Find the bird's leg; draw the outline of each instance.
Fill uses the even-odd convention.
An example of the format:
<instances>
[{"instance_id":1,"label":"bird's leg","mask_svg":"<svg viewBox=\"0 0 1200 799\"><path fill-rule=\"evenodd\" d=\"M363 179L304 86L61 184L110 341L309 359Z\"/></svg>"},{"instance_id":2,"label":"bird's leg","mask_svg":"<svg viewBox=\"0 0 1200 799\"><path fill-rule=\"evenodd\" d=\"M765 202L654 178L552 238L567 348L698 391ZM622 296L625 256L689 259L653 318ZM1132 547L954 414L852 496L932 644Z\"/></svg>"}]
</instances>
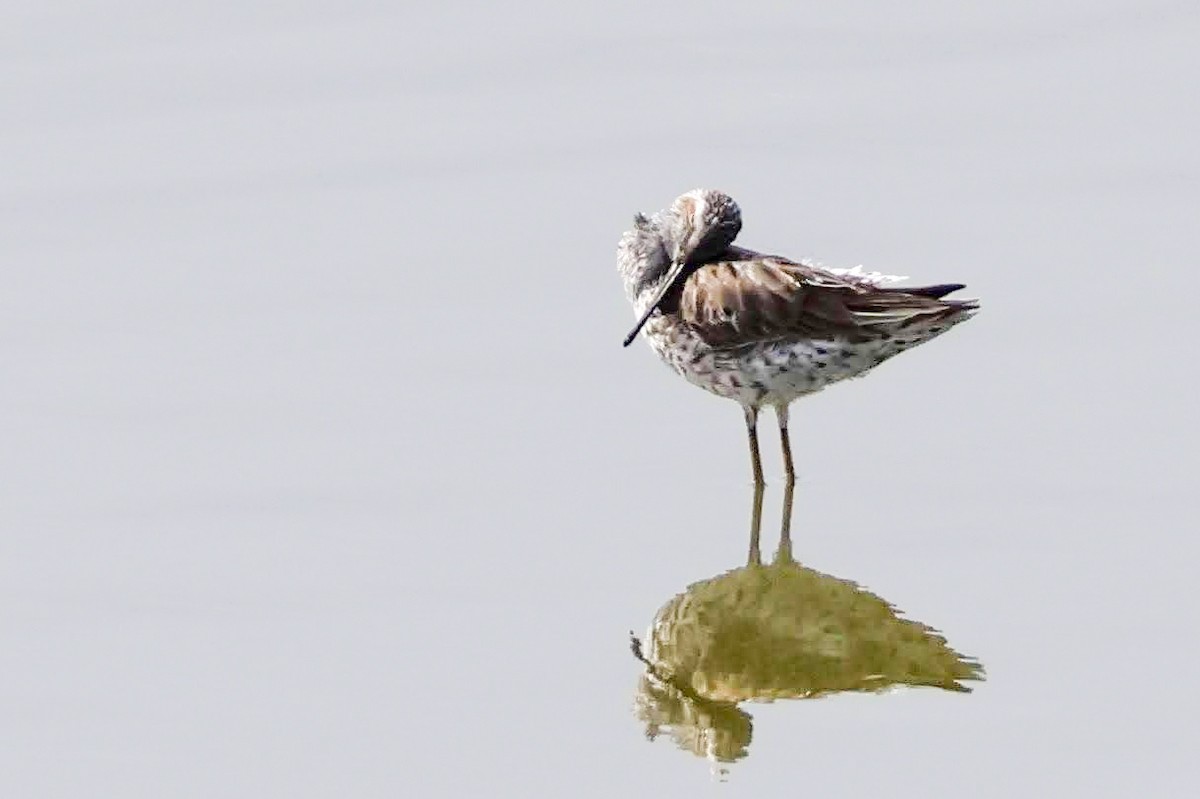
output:
<instances>
[{"instance_id":1,"label":"bird's leg","mask_svg":"<svg viewBox=\"0 0 1200 799\"><path fill-rule=\"evenodd\" d=\"M795 479L795 474L788 428L788 405L782 404L775 407L778 420L785 470L786 482L788 486L794 485Z\"/></svg>"},{"instance_id":2,"label":"bird's leg","mask_svg":"<svg viewBox=\"0 0 1200 799\"><path fill-rule=\"evenodd\" d=\"M762 509L765 482L763 478L757 434L757 422L758 408L750 406L743 406L745 415L752 459L752 466L754 477L754 487L748 565L761 565L760 540Z\"/></svg>"},{"instance_id":3,"label":"bird's leg","mask_svg":"<svg viewBox=\"0 0 1200 799\"><path fill-rule=\"evenodd\" d=\"M749 441L752 463L752 468L755 486L765 486L762 469L757 432L757 424L758 408L753 406L743 406Z\"/></svg>"},{"instance_id":4,"label":"bird's leg","mask_svg":"<svg viewBox=\"0 0 1200 799\"><path fill-rule=\"evenodd\" d=\"M765 485L757 483L754 488L748 561L748 565L755 566L761 565L760 536L763 499Z\"/></svg>"},{"instance_id":5,"label":"bird's leg","mask_svg":"<svg viewBox=\"0 0 1200 799\"><path fill-rule=\"evenodd\" d=\"M788 406L784 404L776 405L776 413L779 424L780 436L786 473L779 549L776 556L776 562L792 562L791 522L792 518L795 477L795 473L788 429Z\"/></svg>"},{"instance_id":6,"label":"bird's leg","mask_svg":"<svg viewBox=\"0 0 1200 799\"><path fill-rule=\"evenodd\" d=\"M783 509L781 519L781 526L779 546L775 558L775 563L793 563L792 549L791 528L794 486L794 482L790 481L785 484L784 490Z\"/></svg>"}]
</instances>

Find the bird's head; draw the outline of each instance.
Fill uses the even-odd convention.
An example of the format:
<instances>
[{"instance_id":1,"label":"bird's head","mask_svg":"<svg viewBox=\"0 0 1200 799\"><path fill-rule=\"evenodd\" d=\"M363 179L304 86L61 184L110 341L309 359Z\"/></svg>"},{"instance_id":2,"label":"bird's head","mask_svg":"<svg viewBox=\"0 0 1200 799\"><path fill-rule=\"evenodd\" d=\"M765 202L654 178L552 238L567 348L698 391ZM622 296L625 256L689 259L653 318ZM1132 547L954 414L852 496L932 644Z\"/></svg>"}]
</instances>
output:
<instances>
[{"instance_id":1,"label":"bird's head","mask_svg":"<svg viewBox=\"0 0 1200 799\"><path fill-rule=\"evenodd\" d=\"M740 207L730 196L718 190L695 189L676 198L664 220L663 235L674 264L699 264L718 256L734 241L742 225Z\"/></svg>"},{"instance_id":2,"label":"bird's head","mask_svg":"<svg viewBox=\"0 0 1200 799\"><path fill-rule=\"evenodd\" d=\"M626 338L624 344L628 346L671 289L690 274L689 266L694 268L718 256L731 245L741 229L741 215L739 206L730 196L718 190L695 189L677 197L669 208L661 217L658 233L661 238L663 248L670 260L653 299L634 328ZM634 222L640 227L645 217L637 217Z\"/></svg>"}]
</instances>

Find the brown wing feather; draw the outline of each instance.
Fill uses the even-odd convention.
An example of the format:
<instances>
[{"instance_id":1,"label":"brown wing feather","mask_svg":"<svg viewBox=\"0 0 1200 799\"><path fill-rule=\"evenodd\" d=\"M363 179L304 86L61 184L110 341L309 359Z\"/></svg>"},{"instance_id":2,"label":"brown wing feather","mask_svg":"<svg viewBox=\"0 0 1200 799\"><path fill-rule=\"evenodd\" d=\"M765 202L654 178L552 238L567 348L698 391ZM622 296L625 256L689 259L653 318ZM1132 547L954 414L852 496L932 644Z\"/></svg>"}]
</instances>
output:
<instances>
[{"instance_id":1,"label":"brown wing feather","mask_svg":"<svg viewBox=\"0 0 1200 799\"><path fill-rule=\"evenodd\" d=\"M838 276L820 269L781 258L764 256L705 264L689 276L683 287L678 308L678 315L714 347L732 347L772 340L803 339L843 339L860 342L895 332L919 321L930 322L974 308L970 303L931 297L914 288L910 294L902 289L876 287L863 280Z\"/></svg>"}]
</instances>

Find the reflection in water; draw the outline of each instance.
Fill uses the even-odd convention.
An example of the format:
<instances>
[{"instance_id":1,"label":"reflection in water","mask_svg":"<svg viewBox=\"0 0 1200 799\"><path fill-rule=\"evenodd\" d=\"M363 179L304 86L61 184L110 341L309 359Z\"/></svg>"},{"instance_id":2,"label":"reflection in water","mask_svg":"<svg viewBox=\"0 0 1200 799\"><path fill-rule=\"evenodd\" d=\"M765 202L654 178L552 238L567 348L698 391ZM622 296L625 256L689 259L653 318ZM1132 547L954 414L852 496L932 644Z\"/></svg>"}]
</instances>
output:
<instances>
[{"instance_id":1,"label":"reflection in water","mask_svg":"<svg viewBox=\"0 0 1200 799\"><path fill-rule=\"evenodd\" d=\"M755 488L748 565L694 584L660 608L643 642L632 639L633 654L647 666L639 684L635 710L651 740L666 731L680 747L719 765L746 757L752 734L751 717L737 706L746 700L805 699L846 691L876 692L898 685L931 686L953 691L970 692L960 681L984 679L982 665L953 651L935 630L919 622L903 619L888 602L849 581L829 576L797 564L792 557L790 529L792 486L786 488L780 546L772 564L762 565L759 547L763 488Z\"/></svg>"}]
</instances>

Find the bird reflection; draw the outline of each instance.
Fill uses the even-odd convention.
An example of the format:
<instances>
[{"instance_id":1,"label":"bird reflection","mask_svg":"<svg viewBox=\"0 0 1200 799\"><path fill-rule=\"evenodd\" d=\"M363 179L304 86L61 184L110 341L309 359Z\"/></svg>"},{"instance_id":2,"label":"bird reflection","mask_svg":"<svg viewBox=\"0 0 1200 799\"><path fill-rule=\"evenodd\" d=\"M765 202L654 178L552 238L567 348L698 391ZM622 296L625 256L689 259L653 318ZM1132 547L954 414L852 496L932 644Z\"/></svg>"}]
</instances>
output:
<instances>
[{"instance_id":1,"label":"bird reflection","mask_svg":"<svg viewBox=\"0 0 1200 799\"><path fill-rule=\"evenodd\" d=\"M651 740L666 732L680 748L711 761L715 770L747 756L752 734L752 718L738 706L740 702L814 698L840 692L878 692L898 685L927 686L969 693L962 681L983 680L983 665L954 651L937 631L917 621L904 619L891 604L854 583L801 566L793 559L790 525L793 488L786 485L779 547L771 564L762 563L759 540L763 493L761 486L755 488L747 565L693 584L658 610L643 642L631 636L632 653L646 666L639 682L635 711Z\"/></svg>"}]
</instances>

